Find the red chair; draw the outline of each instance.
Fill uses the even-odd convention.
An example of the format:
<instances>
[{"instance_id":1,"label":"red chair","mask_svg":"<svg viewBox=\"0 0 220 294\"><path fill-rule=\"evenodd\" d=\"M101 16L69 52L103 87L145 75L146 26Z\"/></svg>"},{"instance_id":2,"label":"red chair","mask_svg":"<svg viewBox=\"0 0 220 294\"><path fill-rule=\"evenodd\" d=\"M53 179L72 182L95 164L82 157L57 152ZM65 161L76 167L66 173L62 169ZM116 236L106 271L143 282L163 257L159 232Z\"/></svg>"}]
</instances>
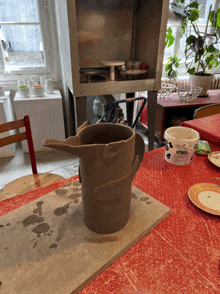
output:
<instances>
[{"instance_id":1,"label":"red chair","mask_svg":"<svg viewBox=\"0 0 220 294\"><path fill-rule=\"evenodd\" d=\"M30 123L29 116L25 115L23 119L18 120L5 123L0 125L0 134L7 131L21 128L25 126L25 131L17 134L8 136L0 139L0 147L1 147L17 142L21 141L26 140L28 141L28 145L31 163L33 175L25 176L11 182L2 188L0 192L0 200L14 196L34 189L40 187L45 186L58 181L64 179L64 178L58 175L49 173L42 173L38 174L37 169L34 148L33 143Z\"/></svg>"}]
</instances>

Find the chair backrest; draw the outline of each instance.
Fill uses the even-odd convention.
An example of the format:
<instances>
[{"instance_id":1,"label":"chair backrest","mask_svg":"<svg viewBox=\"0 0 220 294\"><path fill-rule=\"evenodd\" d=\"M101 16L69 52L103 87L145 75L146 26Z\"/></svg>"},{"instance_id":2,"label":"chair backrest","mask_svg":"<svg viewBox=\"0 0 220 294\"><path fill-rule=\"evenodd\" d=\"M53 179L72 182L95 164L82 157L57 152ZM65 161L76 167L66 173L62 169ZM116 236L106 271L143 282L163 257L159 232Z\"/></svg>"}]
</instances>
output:
<instances>
[{"instance_id":1,"label":"chair backrest","mask_svg":"<svg viewBox=\"0 0 220 294\"><path fill-rule=\"evenodd\" d=\"M199 108L194 111L194 119L196 119L209 116L217 114L220 114L220 103L216 103L218 104L207 105L209 106L204 106Z\"/></svg>"},{"instance_id":2,"label":"chair backrest","mask_svg":"<svg viewBox=\"0 0 220 294\"><path fill-rule=\"evenodd\" d=\"M9 122L2 124L0 124L0 133L2 133L10 130L17 129L24 127L25 127L25 132L17 133L19 134L12 135L2 138L0 138L0 147L1 147L17 142L25 140L29 141L28 142L28 144L31 162L33 174L37 174L37 170L35 156L33 143L31 131L29 116L25 115L23 119L21 119L14 121Z\"/></svg>"}]
</instances>

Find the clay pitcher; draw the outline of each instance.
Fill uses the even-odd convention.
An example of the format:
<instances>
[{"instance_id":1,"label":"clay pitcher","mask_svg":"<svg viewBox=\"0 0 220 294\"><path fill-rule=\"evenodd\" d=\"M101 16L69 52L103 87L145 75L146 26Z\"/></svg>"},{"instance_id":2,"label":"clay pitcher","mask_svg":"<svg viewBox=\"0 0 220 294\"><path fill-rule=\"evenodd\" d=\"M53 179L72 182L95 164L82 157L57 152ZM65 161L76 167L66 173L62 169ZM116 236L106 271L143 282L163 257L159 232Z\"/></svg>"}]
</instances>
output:
<instances>
[{"instance_id":1,"label":"clay pitcher","mask_svg":"<svg viewBox=\"0 0 220 294\"><path fill-rule=\"evenodd\" d=\"M130 127L118 124L104 123L96 124L88 126L88 122L84 122L84 124L78 128L76 136L72 136L64 141L50 139L46 139L43 143L44 146L64 151L79 157L79 180L82 185L83 219L86 226L94 232L104 234L113 233L122 229L127 223L129 219L131 198L132 181L142 161L145 150L145 145L141 136Z\"/></svg>"}]
</instances>

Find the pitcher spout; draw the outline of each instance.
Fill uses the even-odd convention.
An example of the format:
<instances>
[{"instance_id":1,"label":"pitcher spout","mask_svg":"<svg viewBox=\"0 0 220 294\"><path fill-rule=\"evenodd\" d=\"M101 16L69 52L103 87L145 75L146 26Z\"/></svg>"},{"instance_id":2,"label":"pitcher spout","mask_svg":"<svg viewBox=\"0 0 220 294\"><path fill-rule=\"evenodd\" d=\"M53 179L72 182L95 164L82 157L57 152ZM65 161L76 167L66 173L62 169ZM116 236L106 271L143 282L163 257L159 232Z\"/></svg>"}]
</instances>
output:
<instances>
[{"instance_id":1,"label":"pitcher spout","mask_svg":"<svg viewBox=\"0 0 220 294\"><path fill-rule=\"evenodd\" d=\"M82 158L85 151L86 150L84 150L86 146L81 146L80 142L80 138L77 134L77 136L72 136L65 140L66 141L61 141L53 139L45 139L43 142L43 146L48 147L65 152L69 153L76 156L80 158Z\"/></svg>"}]
</instances>

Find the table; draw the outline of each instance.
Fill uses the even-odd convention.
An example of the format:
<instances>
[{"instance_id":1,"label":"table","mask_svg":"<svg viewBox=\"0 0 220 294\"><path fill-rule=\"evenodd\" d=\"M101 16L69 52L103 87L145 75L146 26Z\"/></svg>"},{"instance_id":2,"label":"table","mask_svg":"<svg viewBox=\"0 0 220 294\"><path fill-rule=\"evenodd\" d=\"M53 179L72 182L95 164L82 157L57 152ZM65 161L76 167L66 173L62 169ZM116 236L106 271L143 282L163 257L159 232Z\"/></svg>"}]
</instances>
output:
<instances>
[{"instance_id":1,"label":"table","mask_svg":"<svg viewBox=\"0 0 220 294\"><path fill-rule=\"evenodd\" d=\"M53 138L61 141L65 140L65 132L63 112L62 102L62 98L59 90L54 90L52 94L46 94L45 97L35 97L34 95L30 95L30 98L22 98L17 91L14 101L14 107L17 119L23 118L24 114L29 115L32 133L34 148L35 152L49 150L49 148L43 146L43 141L47 138ZM25 153L29 153L28 145L26 141L22 141L22 146Z\"/></svg>"},{"instance_id":2,"label":"table","mask_svg":"<svg viewBox=\"0 0 220 294\"><path fill-rule=\"evenodd\" d=\"M0 124L15 120L14 117L13 109L10 97L10 92L8 91L6 91L4 96L0 96ZM9 157L11 157L15 155L16 147L15 143L14 143L7 146L1 147L0 150L0 158ZM13 135L17 132L15 130L11 130L0 134L0 138L1 138L8 136Z\"/></svg>"},{"instance_id":3,"label":"table","mask_svg":"<svg viewBox=\"0 0 220 294\"><path fill-rule=\"evenodd\" d=\"M156 121L155 124L155 137L163 142L165 140L164 135L164 131L169 127L175 125L171 123L173 116L179 117L184 116L187 121L193 119L193 115L195 110L199 107L220 102L217 95L220 95L220 90L208 90L209 97L198 97L195 101L190 103L186 102L181 102L179 98L177 93L170 94L167 100L163 100L157 99ZM147 106L142 110L141 121L141 125L146 129L148 129L148 120Z\"/></svg>"},{"instance_id":4,"label":"table","mask_svg":"<svg viewBox=\"0 0 220 294\"><path fill-rule=\"evenodd\" d=\"M215 114L217 115L214 115L189 121L184 122L180 125L183 126L188 127L193 129L199 132L201 141L202 140L206 140L211 143L216 144L214 145L220 146L220 114Z\"/></svg>"},{"instance_id":5,"label":"table","mask_svg":"<svg viewBox=\"0 0 220 294\"><path fill-rule=\"evenodd\" d=\"M191 186L198 183L214 183L213 177L220 177L220 170L209 162L206 156L195 155L189 165L181 167L172 165L165 161L165 147L145 153L142 163L133 181L133 185L144 191L172 209L169 216L155 227L149 235L145 236L112 264L86 287L79 294L107 293L118 294L137 294L141 293L170 294L182 293L217 294L220 288L220 226L219 217L204 212L192 204L188 197L188 191ZM47 186L4 200L0 202L0 216L5 214L78 178L77 176ZM212 151L219 151L220 147L210 144Z\"/></svg>"}]
</instances>

